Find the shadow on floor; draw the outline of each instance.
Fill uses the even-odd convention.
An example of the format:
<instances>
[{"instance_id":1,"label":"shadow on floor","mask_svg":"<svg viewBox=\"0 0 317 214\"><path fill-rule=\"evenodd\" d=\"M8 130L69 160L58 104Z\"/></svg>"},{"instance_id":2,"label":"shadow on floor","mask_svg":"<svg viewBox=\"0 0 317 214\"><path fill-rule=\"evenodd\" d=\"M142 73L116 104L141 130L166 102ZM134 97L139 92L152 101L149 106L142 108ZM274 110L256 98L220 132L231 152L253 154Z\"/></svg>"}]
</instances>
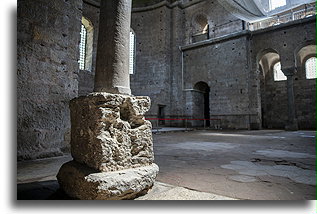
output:
<instances>
[{"instance_id":1,"label":"shadow on floor","mask_svg":"<svg viewBox=\"0 0 317 214\"><path fill-rule=\"evenodd\" d=\"M58 182L55 180L50 180L48 181L41 181L37 182L27 183L18 184L17 187L17 200L74 200L74 199L66 195L63 190L60 189L59 186Z\"/></svg>"}]
</instances>

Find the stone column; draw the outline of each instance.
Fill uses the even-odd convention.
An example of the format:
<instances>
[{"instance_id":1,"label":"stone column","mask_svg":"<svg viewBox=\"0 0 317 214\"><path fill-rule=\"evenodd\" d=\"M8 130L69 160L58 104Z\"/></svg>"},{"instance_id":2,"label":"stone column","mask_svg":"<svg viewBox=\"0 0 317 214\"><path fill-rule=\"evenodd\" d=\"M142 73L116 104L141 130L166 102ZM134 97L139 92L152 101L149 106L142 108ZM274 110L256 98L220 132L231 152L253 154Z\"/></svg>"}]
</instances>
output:
<instances>
[{"instance_id":1,"label":"stone column","mask_svg":"<svg viewBox=\"0 0 317 214\"><path fill-rule=\"evenodd\" d=\"M288 119L287 123L285 127L285 130L291 131L295 131L298 130L298 125L295 110L294 88L293 81L293 80L295 72L296 71L294 67L286 67L288 68L283 68L282 70L284 74L287 78L287 90L288 108Z\"/></svg>"},{"instance_id":2,"label":"stone column","mask_svg":"<svg viewBox=\"0 0 317 214\"><path fill-rule=\"evenodd\" d=\"M80 199L114 200L121 199L132 199L147 192L153 185L159 169L154 160L151 122L145 120L144 114L150 109L150 97L130 96L129 75L129 41L131 0L101 0L99 35L95 84L94 92L74 99L70 101L71 123L71 154L74 160L64 164L59 171L57 178L60 186L69 196Z\"/></svg>"},{"instance_id":3,"label":"stone column","mask_svg":"<svg viewBox=\"0 0 317 214\"><path fill-rule=\"evenodd\" d=\"M94 92L106 92L118 94L131 94L129 78L129 37L130 31L131 9L132 0L107 0L105 1L101 1L100 10L100 18L98 42L97 56L95 76L95 81Z\"/></svg>"}]
</instances>

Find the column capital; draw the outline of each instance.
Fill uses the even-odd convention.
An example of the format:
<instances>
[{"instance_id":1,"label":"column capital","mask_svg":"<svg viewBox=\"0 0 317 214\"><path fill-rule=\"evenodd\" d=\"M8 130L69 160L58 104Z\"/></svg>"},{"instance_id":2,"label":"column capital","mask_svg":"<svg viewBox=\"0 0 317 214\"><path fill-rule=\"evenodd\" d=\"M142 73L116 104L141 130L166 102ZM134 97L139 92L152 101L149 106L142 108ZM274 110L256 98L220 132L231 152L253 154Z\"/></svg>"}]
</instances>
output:
<instances>
[{"instance_id":1,"label":"column capital","mask_svg":"<svg viewBox=\"0 0 317 214\"><path fill-rule=\"evenodd\" d=\"M282 72L283 72L285 76L292 76L297 73L297 67L292 66L290 67L282 67Z\"/></svg>"}]
</instances>

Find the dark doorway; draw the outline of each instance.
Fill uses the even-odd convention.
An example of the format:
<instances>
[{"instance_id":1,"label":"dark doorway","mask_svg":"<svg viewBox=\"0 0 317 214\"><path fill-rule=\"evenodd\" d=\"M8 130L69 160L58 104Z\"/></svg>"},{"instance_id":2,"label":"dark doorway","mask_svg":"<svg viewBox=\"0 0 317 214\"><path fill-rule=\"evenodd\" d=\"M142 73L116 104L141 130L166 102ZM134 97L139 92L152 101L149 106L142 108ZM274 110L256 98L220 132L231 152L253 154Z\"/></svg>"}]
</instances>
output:
<instances>
[{"instance_id":1,"label":"dark doorway","mask_svg":"<svg viewBox=\"0 0 317 214\"><path fill-rule=\"evenodd\" d=\"M198 108L195 109L200 112L193 112L197 115L200 115L204 118L196 118L199 119L206 119L204 123L204 124L206 127L210 127L210 106L209 108L210 99L209 101L210 88L207 83L201 81L195 84L194 87L195 92L198 93L198 101L196 104Z\"/></svg>"},{"instance_id":2,"label":"dark doorway","mask_svg":"<svg viewBox=\"0 0 317 214\"><path fill-rule=\"evenodd\" d=\"M165 119L165 105L158 105L158 119L160 119L159 121L159 125L165 125L165 120L161 120L161 119Z\"/></svg>"}]
</instances>

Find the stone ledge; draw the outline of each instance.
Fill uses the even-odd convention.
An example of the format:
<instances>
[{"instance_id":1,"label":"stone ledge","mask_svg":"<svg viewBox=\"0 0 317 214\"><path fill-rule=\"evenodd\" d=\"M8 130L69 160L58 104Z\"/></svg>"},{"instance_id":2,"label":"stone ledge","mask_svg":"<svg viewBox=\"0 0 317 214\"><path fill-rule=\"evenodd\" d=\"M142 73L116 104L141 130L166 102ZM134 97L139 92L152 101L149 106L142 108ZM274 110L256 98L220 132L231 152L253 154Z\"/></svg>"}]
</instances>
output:
<instances>
[{"instance_id":1,"label":"stone ledge","mask_svg":"<svg viewBox=\"0 0 317 214\"><path fill-rule=\"evenodd\" d=\"M176 186L164 183L159 182L155 182L155 183L152 189L145 195L135 199L136 200L237 200L237 199L232 198L215 194L206 192L204 192L188 189L184 187Z\"/></svg>"},{"instance_id":2,"label":"stone ledge","mask_svg":"<svg viewBox=\"0 0 317 214\"><path fill-rule=\"evenodd\" d=\"M153 185L159 169L156 164L130 169L112 172L99 172L94 169L78 163L75 161L71 161L64 164L61 168L57 176L57 178L61 188L71 197L84 200L112 200L133 199L138 196L146 194L147 192Z\"/></svg>"}]
</instances>

